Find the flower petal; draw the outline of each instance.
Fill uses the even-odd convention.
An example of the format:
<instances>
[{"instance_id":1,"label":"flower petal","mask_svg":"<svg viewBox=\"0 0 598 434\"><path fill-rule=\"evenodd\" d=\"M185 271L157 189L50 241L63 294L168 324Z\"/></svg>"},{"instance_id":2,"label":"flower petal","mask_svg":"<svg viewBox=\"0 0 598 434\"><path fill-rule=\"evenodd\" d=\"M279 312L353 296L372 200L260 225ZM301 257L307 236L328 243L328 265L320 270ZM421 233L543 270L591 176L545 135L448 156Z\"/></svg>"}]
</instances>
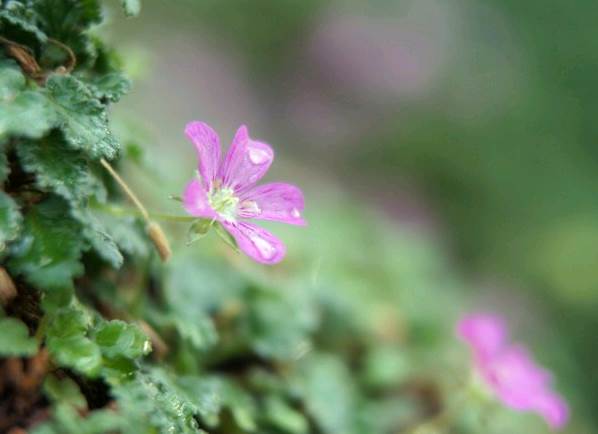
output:
<instances>
[{"instance_id":1,"label":"flower petal","mask_svg":"<svg viewBox=\"0 0 598 434\"><path fill-rule=\"evenodd\" d=\"M569 418L569 409L567 404L563 398L556 394L551 392L547 392L537 398L534 406L536 411L542 416L551 428L555 429L559 429L565 426Z\"/></svg>"},{"instance_id":2,"label":"flower petal","mask_svg":"<svg viewBox=\"0 0 598 434\"><path fill-rule=\"evenodd\" d=\"M246 126L242 125L236 133L230 148L220 169L218 176L222 181L223 185L232 188L237 192L244 190L254 185L258 180L262 178L269 168L274 158L274 152L268 144L251 139Z\"/></svg>"},{"instance_id":3,"label":"flower petal","mask_svg":"<svg viewBox=\"0 0 598 434\"><path fill-rule=\"evenodd\" d=\"M193 179L187 186L183 194L183 203L187 212L193 216L207 218L214 218L216 215L215 211L212 209L208 201L207 194L202 184L198 179Z\"/></svg>"},{"instance_id":4,"label":"flower petal","mask_svg":"<svg viewBox=\"0 0 598 434\"><path fill-rule=\"evenodd\" d=\"M551 378L550 373L536 363L524 347L517 345L513 345L494 358L491 362L481 366L484 376L501 401L508 407L518 410L532 410L537 397L543 395L549 387Z\"/></svg>"},{"instance_id":5,"label":"flower petal","mask_svg":"<svg viewBox=\"0 0 598 434\"><path fill-rule=\"evenodd\" d=\"M282 242L268 231L250 223L244 222L240 222L222 221L221 223L225 228L235 239L240 249L255 261L266 264L274 264L280 262L286 254L286 248Z\"/></svg>"},{"instance_id":6,"label":"flower petal","mask_svg":"<svg viewBox=\"0 0 598 434\"><path fill-rule=\"evenodd\" d=\"M465 316L457 323L457 335L470 345L476 358L480 361L485 361L497 355L503 348L506 343L507 337L507 329L506 324L503 318L495 314L479 313L474 313Z\"/></svg>"},{"instance_id":7,"label":"flower petal","mask_svg":"<svg viewBox=\"0 0 598 434\"><path fill-rule=\"evenodd\" d=\"M242 218L252 218L266 220L278 221L295 225L305 225L306 223L301 214L304 208L304 199L302 191L296 186L284 183L271 183L258 186L248 191L241 196L238 208L238 215Z\"/></svg>"},{"instance_id":8,"label":"flower petal","mask_svg":"<svg viewBox=\"0 0 598 434\"><path fill-rule=\"evenodd\" d=\"M202 122L196 121L188 123L185 129L185 133L189 139L193 142L198 152L199 160L199 171L206 189L209 190L213 181L217 174L220 162L221 152L220 140L216 132L208 125Z\"/></svg>"}]
</instances>

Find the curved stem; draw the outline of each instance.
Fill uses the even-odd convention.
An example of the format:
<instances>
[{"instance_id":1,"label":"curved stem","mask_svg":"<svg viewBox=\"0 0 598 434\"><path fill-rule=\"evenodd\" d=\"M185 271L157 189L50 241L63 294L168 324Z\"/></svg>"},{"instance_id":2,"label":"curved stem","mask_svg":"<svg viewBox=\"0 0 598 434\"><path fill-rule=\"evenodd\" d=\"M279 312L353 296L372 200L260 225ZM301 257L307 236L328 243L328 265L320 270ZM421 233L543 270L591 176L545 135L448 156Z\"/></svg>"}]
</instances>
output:
<instances>
[{"instance_id":1,"label":"curved stem","mask_svg":"<svg viewBox=\"0 0 598 434\"><path fill-rule=\"evenodd\" d=\"M109 173L119 185L131 201L139 211L144 220L148 223L150 223L150 218L149 214L147 210L143 204L132 190L128 185L113 168L103 157L100 162Z\"/></svg>"}]
</instances>

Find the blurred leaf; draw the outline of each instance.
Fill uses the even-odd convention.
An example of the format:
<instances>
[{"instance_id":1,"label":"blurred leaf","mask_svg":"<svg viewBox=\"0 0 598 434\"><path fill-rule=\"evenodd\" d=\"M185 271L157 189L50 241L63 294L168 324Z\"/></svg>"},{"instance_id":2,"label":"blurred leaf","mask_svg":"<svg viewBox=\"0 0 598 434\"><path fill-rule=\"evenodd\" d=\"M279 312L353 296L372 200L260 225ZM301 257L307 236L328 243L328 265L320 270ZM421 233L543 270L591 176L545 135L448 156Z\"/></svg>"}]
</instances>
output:
<instances>
[{"instance_id":1,"label":"blurred leaf","mask_svg":"<svg viewBox=\"0 0 598 434\"><path fill-rule=\"evenodd\" d=\"M6 317L0 319L0 355L5 356L31 356L36 353L38 347L37 342L34 338L29 336L29 332L25 324L15 318Z\"/></svg>"},{"instance_id":2,"label":"blurred leaf","mask_svg":"<svg viewBox=\"0 0 598 434\"><path fill-rule=\"evenodd\" d=\"M19 211L19 209L15 201L8 195L4 191L0 191L0 254L4 253L7 243L15 239L21 230L22 217Z\"/></svg>"},{"instance_id":3,"label":"blurred leaf","mask_svg":"<svg viewBox=\"0 0 598 434\"><path fill-rule=\"evenodd\" d=\"M141 0L122 0L122 4L124 9L127 16L136 16L140 13L141 7Z\"/></svg>"},{"instance_id":4,"label":"blurred leaf","mask_svg":"<svg viewBox=\"0 0 598 434\"><path fill-rule=\"evenodd\" d=\"M21 2L12 0L7 0L2 10L0 8L0 23L6 22L11 24L27 32L32 33L41 42L47 42L47 37L38 27L36 21L37 17L33 10ZM1 23L0 28L2 27Z\"/></svg>"},{"instance_id":5,"label":"blurred leaf","mask_svg":"<svg viewBox=\"0 0 598 434\"><path fill-rule=\"evenodd\" d=\"M307 420L303 414L289 406L285 401L278 397L274 396L270 396L266 398L265 407L265 411L266 415L273 425L284 433L295 434L304 434L309 432L309 425Z\"/></svg>"},{"instance_id":6,"label":"blurred leaf","mask_svg":"<svg viewBox=\"0 0 598 434\"><path fill-rule=\"evenodd\" d=\"M82 245L78 223L68 217L68 207L64 201L56 197L51 197L30 208L24 220L23 231L18 241L11 245L11 258L8 265L12 273L23 276L26 280L41 290L50 290L72 287L72 279L83 272L83 266L80 261Z\"/></svg>"},{"instance_id":7,"label":"blurred leaf","mask_svg":"<svg viewBox=\"0 0 598 434\"><path fill-rule=\"evenodd\" d=\"M44 394L52 401L58 403L62 403L70 405L78 409L87 409L87 401L80 391L79 387L72 379L67 377L60 379L54 375L47 376L43 386Z\"/></svg>"},{"instance_id":8,"label":"blurred leaf","mask_svg":"<svg viewBox=\"0 0 598 434\"><path fill-rule=\"evenodd\" d=\"M328 434L355 433L356 397L351 376L346 366L336 356L319 354L311 357L302 364L297 386L301 388L304 402L307 410L322 431Z\"/></svg>"}]
</instances>

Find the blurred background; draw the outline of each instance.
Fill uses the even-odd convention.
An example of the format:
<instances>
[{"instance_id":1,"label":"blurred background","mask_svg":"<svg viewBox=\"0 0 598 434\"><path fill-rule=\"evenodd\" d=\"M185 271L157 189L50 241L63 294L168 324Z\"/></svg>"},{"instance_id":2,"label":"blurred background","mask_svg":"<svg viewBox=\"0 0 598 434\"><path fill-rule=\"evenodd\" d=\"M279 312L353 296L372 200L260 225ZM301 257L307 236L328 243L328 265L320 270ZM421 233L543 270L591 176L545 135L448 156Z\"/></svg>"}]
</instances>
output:
<instances>
[{"instance_id":1,"label":"blurred background","mask_svg":"<svg viewBox=\"0 0 598 434\"><path fill-rule=\"evenodd\" d=\"M346 250L358 243L338 237L332 247L316 235L347 224L347 215L333 211L321 218L319 212L341 201L363 217L363 255L368 255L367 228L422 234L447 256L449 264L466 284L459 285L458 298L443 297L442 293L419 300L439 316L479 308L508 314L518 337L528 342L541 362L556 372L556 384L572 403L574 416L598 423L598 206L598 3L594 0L510 0L492 1L470 0L206 0L186 1L144 0L141 17L126 20L115 7L108 24L98 29L127 56L121 60L134 80L133 91L116 109L124 124L135 124L135 140L146 147L149 171L130 170L156 209L177 209L161 191L178 194L196 169L195 152L183 136L184 123L198 118L214 126L226 147L240 123L248 124L252 136L270 142L279 155L267 179L293 182L305 188L309 228L300 231L275 228L289 244L289 260L293 260L294 240L307 236L312 257L311 272L334 256L352 255ZM381 261L407 269L415 251L407 244L385 248ZM151 194L160 179L160 194Z\"/></svg>"}]
</instances>

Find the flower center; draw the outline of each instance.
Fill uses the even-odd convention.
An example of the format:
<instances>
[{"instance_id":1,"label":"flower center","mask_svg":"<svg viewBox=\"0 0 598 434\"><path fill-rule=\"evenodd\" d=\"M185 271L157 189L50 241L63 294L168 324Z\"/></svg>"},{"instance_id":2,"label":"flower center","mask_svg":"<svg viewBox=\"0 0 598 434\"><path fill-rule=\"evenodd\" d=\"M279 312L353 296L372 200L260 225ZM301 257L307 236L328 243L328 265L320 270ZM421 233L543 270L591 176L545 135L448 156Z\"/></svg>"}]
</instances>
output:
<instances>
[{"instance_id":1,"label":"flower center","mask_svg":"<svg viewBox=\"0 0 598 434\"><path fill-rule=\"evenodd\" d=\"M237 211L237 207L239 200L234 194L233 189L225 187L220 189L216 184L208 194L208 201L213 210L217 212L224 220L232 221L236 219Z\"/></svg>"}]
</instances>

